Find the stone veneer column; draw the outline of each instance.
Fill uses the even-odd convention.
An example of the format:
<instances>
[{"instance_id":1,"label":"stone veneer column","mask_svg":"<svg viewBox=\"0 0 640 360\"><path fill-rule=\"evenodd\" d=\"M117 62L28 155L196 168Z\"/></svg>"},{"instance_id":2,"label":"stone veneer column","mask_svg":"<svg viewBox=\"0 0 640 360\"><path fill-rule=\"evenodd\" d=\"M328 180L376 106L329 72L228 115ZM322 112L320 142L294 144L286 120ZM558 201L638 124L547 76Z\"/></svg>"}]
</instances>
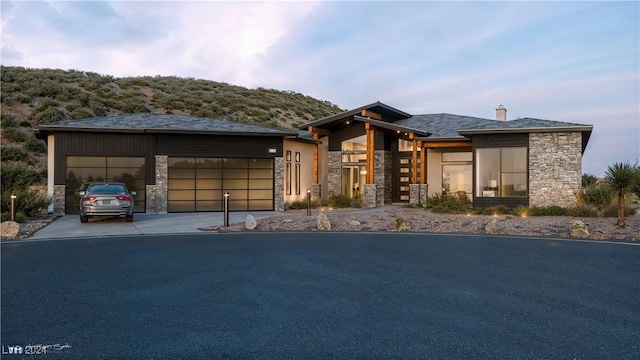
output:
<instances>
[{"instance_id":1,"label":"stone veneer column","mask_svg":"<svg viewBox=\"0 0 640 360\"><path fill-rule=\"evenodd\" d=\"M374 208L378 206L377 195L378 193L377 188L377 184L365 184L363 190L363 205L362 203L363 208Z\"/></svg>"},{"instance_id":2,"label":"stone veneer column","mask_svg":"<svg viewBox=\"0 0 640 360\"><path fill-rule=\"evenodd\" d=\"M65 214L66 198L65 193L66 189L66 185L53 185L53 215L57 216L61 216Z\"/></svg>"},{"instance_id":3,"label":"stone veneer column","mask_svg":"<svg viewBox=\"0 0 640 360\"><path fill-rule=\"evenodd\" d=\"M413 205L420 205L424 206L426 204L427 196L427 184L410 184L410 196L409 203Z\"/></svg>"},{"instance_id":4,"label":"stone veneer column","mask_svg":"<svg viewBox=\"0 0 640 360\"><path fill-rule=\"evenodd\" d=\"M342 162L342 155L341 151L329 151L328 156L328 191L327 196L336 195L340 195L342 192L342 170L341 166Z\"/></svg>"},{"instance_id":5,"label":"stone veneer column","mask_svg":"<svg viewBox=\"0 0 640 360\"><path fill-rule=\"evenodd\" d=\"M321 185L322 184L312 184L312 194L311 192L312 198L316 198L321 199L322 194Z\"/></svg>"},{"instance_id":6,"label":"stone veneer column","mask_svg":"<svg viewBox=\"0 0 640 360\"><path fill-rule=\"evenodd\" d=\"M375 182L377 186L377 206L382 206L385 204L390 204L392 201L392 155L390 151L380 150L376 150L374 155L375 159Z\"/></svg>"},{"instance_id":7,"label":"stone veneer column","mask_svg":"<svg viewBox=\"0 0 640 360\"><path fill-rule=\"evenodd\" d=\"M580 132L564 132L560 133L530 133L529 138L529 206L545 206L556 205L566 207L575 206L576 202L574 193L581 189L582 165L582 136Z\"/></svg>"},{"instance_id":8,"label":"stone veneer column","mask_svg":"<svg viewBox=\"0 0 640 360\"><path fill-rule=\"evenodd\" d=\"M155 155L155 185L146 185L146 213L167 213L168 205L168 155Z\"/></svg>"},{"instance_id":9,"label":"stone veneer column","mask_svg":"<svg viewBox=\"0 0 640 360\"><path fill-rule=\"evenodd\" d=\"M284 175L284 162L283 157L276 157L274 160L274 178L275 187L274 196L274 211L284 211Z\"/></svg>"}]
</instances>

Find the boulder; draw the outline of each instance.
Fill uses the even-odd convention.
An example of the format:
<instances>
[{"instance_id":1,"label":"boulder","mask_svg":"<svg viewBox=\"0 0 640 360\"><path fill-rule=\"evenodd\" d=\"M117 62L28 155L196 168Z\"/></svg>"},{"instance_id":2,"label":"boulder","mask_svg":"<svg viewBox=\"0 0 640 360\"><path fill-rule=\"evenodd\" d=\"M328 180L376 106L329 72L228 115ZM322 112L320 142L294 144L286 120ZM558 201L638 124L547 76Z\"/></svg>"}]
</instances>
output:
<instances>
[{"instance_id":1,"label":"boulder","mask_svg":"<svg viewBox=\"0 0 640 360\"><path fill-rule=\"evenodd\" d=\"M351 220L349 223L349 225L354 226L359 226L362 224L359 221L355 220Z\"/></svg>"},{"instance_id":2,"label":"boulder","mask_svg":"<svg viewBox=\"0 0 640 360\"><path fill-rule=\"evenodd\" d=\"M323 213L319 213L318 217L317 218L317 226L319 230L331 230L331 224L327 216Z\"/></svg>"},{"instance_id":3,"label":"boulder","mask_svg":"<svg viewBox=\"0 0 640 360\"><path fill-rule=\"evenodd\" d=\"M246 216L245 221L245 228L248 230L252 230L256 228L257 224L256 219L250 214Z\"/></svg>"},{"instance_id":4,"label":"boulder","mask_svg":"<svg viewBox=\"0 0 640 360\"><path fill-rule=\"evenodd\" d=\"M20 224L16 222L12 221L7 221L0 223L0 229L1 237L4 238L13 238L17 236L19 232L20 228Z\"/></svg>"},{"instance_id":5,"label":"boulder","mask_svg":"<svg viewBox=\"0 0 640 360\"><path fill-rule=\"evenodd\" d=\"M587 224L580 220L575 220L572 225L570 232L570 236L576 238L588 238L590 237L590 233L589 233Z\"/></svg>"},{"instance_id":6,"label":"boulder","mask_svg":"<svg viewBox=\"0 0 640 360\"><path fill-rule=\"evenodd\" d=\"M485 232L489 234L495 234L499 232L500 228L498 224L498 220L496 219L492 219L486 224L485 228Z\"/></svg>"}]
</instances>

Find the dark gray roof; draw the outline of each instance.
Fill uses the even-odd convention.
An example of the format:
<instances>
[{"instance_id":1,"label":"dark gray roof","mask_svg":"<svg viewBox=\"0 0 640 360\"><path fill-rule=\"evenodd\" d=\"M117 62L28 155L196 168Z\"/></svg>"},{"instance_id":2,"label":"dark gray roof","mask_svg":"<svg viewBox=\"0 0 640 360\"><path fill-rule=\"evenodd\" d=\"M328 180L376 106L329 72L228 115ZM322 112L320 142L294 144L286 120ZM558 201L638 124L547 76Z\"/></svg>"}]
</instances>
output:
<instances>
[{"instance_id":1,"label":"dark gray roof","mask_svg":"<svg viewBox=\"0 0 640 360\"><path fill-rule=\"evenodd\" d=\"M411 115L392 107L378 101L374 103L327 117L305 124L299 127L299 129L308 129L309 126L320 126L331 123L331 122L356 115L360 115L362 110L370 110L383 116L383 120L390 121L394 121L411 117Z\"/></svg>"},{"instance_id":2,"label":"dark gray roof","mask_svg":"<svg viewBox=\"0 0 640 360\"><path fill-rule=\"evenodd\" d=\"M430 140L443 139L463 139L465 135L469 135L479 133L502 133L556 131L582 131L591 132L593 126L580 124L556 121L527 118L523 118L507 121L503 121L449 114L426 114L422 115L415 115L407 119L396 121L395 124L431 132Z\"/></svg>"},{"instance_id":3,"label":"dark gray roof","mask_svg":"<svg viewBox=\"0 0 640 360\"><path fill-rule=\"evenodd\" d=\"M67 131L118 132L168 133L214 134L229 135L270 136L294 136L298 133L294 131L287 131L253 125L244 124L218 119L194 117L183 115L137 114L125 114L115 116L63 121L39 126L40 131L47 132L63 130Z\"/></svg>"}]
</instances>

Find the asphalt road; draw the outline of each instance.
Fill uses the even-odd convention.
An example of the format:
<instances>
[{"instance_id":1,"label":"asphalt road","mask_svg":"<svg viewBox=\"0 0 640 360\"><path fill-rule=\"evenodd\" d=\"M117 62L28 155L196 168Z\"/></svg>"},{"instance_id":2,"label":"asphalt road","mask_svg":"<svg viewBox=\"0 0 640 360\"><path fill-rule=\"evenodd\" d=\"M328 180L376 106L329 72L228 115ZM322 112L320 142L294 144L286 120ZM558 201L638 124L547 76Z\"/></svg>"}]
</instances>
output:
<instances>
[{"instance_id":1,"label":"asphalt road","mask_svg":"<svg viewBox=\"0 0 640 360\"><path fill-rule=\"evenodd\" d=\"M203 235L155 236L3 243L1 247L1 342L5 353L10 345L51 345L47 354L27 359L200 359L223 358L254 359L407 359L499 358L514 359L637 359L640 353L640 246L578 241L451 235L331 233L216 233ZM9 360L20 356L4 355Z\"/></svg>"}]
</instances>

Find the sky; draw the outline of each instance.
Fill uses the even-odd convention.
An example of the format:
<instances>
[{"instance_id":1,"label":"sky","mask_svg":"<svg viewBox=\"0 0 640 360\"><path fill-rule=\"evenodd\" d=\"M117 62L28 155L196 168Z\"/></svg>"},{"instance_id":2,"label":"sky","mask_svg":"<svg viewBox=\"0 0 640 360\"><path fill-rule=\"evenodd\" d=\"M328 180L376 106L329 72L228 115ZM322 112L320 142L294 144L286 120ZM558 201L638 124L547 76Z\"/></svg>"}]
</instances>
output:
<instances>
[{"instance_id":1,"label":"sky","mask_svg":"<svg viewBox=\"0 0 640 360\"><path fill-rule=\"evenodd\" d=\"M508 120L526 117L593 125L594 129L583 158L583 172L601 177L613 162L640 161L640 2L548 1L518 2L459 1L439 2L331 1L317 2L295 1L264 2L164 1L1 1L1 65L88 71L119 77L151 75L192 77L254 88L258 87L297 92L350 109L379 101L411 114L448 113L494 119L497 106L506 107Z\"/></svg>"}]
</instances>

